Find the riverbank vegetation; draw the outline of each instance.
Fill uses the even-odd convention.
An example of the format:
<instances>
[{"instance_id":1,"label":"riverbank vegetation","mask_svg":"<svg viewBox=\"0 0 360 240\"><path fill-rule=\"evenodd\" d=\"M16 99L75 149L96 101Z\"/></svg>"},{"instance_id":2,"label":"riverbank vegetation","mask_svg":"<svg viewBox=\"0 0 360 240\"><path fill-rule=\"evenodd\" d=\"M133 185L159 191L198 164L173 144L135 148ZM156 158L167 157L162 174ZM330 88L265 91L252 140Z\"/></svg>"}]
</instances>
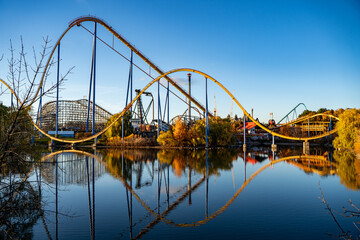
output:
<instances>
[{"instance_id":1,"label":"riverbank vegetation","mask_svg":"<svg viewBox=\"0 0 360 240\"><path fill-rule=\"evenodd\" d=\"M105 137L109 139L115 137L121 137L122 135L122 131L123 121L124 123L124 137L126 137L132 134L133 132L133 128L132 128L130 120L131 120L131 112L129 111L127 111L124 116L114 123L114 125L107 130L104 135L105 135ZM118 113L113 115L107 120L106 127L110 125L120 114L121 113Z\"/></svg>"},{"instance_id":2,"label":"riverbank vegetation","mask_svg":"<svg viewBox=\"0 0 360 240\"><path fill-rule=\"evenodd\" d=\"M348 109L339 115L339 120L337 124L336 123L336 128L338 131L337 136L333 142L334 147L340 149L355 149L356 145L360 144L360 109Z\"/></svg>"},{"instance_id":3,"label":"riverbank vegetation","mask_svg":"<svg viewBox=\"0 0 360 240\"><path fill-rule=\"evenodd\" d=\"M206 126L205 119L201 119L194 122L188 125L183 121L179 118L175 120L174 125L166 132L161 132L157 139L158 143L162 146L179 147L198 147L205 146L206 142L206 135L205 130ZM232 133L232 125L230 119L227 118L223 119L219 117L215 117L213 118L209 118L209 129L208 142L209 146L213 147L218 146L227 146L231 145L235 143L235 139Z\"/></svg>"}]
</instances>

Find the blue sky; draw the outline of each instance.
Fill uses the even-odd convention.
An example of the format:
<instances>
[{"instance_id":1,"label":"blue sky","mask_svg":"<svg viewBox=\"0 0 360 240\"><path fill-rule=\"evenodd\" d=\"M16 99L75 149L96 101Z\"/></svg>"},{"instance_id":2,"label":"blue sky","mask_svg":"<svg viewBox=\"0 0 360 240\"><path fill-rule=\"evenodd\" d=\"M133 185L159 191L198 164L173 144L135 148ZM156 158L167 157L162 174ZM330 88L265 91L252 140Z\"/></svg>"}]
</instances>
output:
<instances>
[{"instance_id":1,"label":"blue sky","mask_svg":"<svg viewBox=\"0 0 360 240\"><path fill-rule=\"evenodd\" d=\"M48 36L54 43L65 29L71 20L80 16L91 14L103 19L165 71L182 67L194 68L207 73L215 78L231 91L248 112L254 109L254 116L266 122L272 112L277 121L301 101L310 109L315 110L322 107L334 109L343 108L360 108L360 2L355 0L339 1L304 1L177 1L89 1L85 0L45 1L8 1L0 0L0 54L5 55L0 65L0 78L6 79L8 69L6 60L9 56L8 48L10 38L17 47L21 34L30 57L32 45L40 51L42 36ZM79 27L71 30L63 41L61 69L76 66L64 87L62 98L79 98L87 95L92 37ZM112 112L118 111L123 107L128 64L119 57L98 43L98 79L97 98L100 104ZM231 101L214 85L209 84L209 101L210 109L214 109L214 94L219 114L225 117L231 110ZM203 78L194 75L193 93L204 103ZM175 99L171 98L171 115L180 114L187 108ZM135 71L134 76L134 86L141 89L150 79ZM112 38L103 28L99 27L99 36L111 44ZM115 42L116 49L129 56L129 51L119 42ZM234 107L233 112L242 115L238 108ZM186 74L178 74L179 79L185 79ZM83 24L92 30L93 24ZM155 94L156 88L150 90ZM149 69L143 64L144 69Z\"/></svg>"}]
</instances>

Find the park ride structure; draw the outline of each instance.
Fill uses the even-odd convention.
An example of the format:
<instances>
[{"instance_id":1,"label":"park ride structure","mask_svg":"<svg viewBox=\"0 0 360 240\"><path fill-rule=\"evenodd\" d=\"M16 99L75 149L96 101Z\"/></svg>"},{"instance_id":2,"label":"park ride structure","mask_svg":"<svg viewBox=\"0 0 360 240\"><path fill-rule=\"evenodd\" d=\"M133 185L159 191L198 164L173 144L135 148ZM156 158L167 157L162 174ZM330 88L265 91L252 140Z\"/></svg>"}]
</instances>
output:
<instances>
[{"instance_id":1,"label":"park ride structure","mask_svg":"<svg viewBox=\"0 0 360 240\"><path fill-rule=\"evenodd\" d=\"M52 136L42 129L33 121L35 128L44 135L55 141L73 144L84 142L97 138L106 132L109 128L113 126L115 122L122 118L127 111L132 111L134 103L138 101L143 94L147 94L146 90L154 84L158 84L158 97L157 101L158 109L157 113L158 133L160 133L161 125L165 122L169 125L169 93L175 94L179 99L181 98L169 89L170 84L188 99L188 101L183 100L189 107L188 114L191 119L191 109L193 109L206 118L206 123L208 127L208 117L213 115L208 108L208 104L207 91L208 93L207 83L209 79L219 86L243 112L245 116L262 129L274 137L279 137L284 139L302 141L308 142L308 141L325 137L335 133L337 129L332 129L324 133L315 136L299 137L287 136L276 132L266 127L250 115L230 91L218 81L214 78L207 74L198 70L189 68L181 68L172 70L165 73L142 53L131 44L109 25L99 18L91 16L80 17L72 21L60 37L54 46L50 54L44 70L38 87L33 98L26 107L28 108L32 106L38 97L41 99L42 93L42 88L45 82L48 67L57 49L57 91L56 98L56 135ZM68 31L75 26L81 27L94 36L90 78L88 103L87 124L92 123L92 135L81 139L63 139L58 137L59 123L59 83L60 45L61 41ZM95 117L96 103L95 99L96 59L96 43L98 39L125 59L130 62L130 66L128 83L126 101L126 106L110 124L98 132L95 127L96 121ZM204 77L205 83L205 107L192 95L190 86L188 92L184 89L168 75L179 72L196 73ZM131 50L131 58L126 57L97 36L97 24L101 25L124 44ZM132 96L132 70L135 66L150 77L153 80L145 86L133 99ZM133 52L160 75L155 78L146 72L133 62ZM167 94L165 108L162 115L160 104L160 86L166 88ZM82 25L85 22L94 22L94 32L92 32ZM12 89L2 80L1 80L11 91L21 104L21 102ZM92 121L89 120L90 116L90 106L92 103ZM161 78L166 80L167 86L160 82ZM327 115L336 121L338 118L331 115ZM206 126L206 136L209 130ZM162 120L167 117L167 121ZM192 103L197 107L191 106Z\"/></svg>"}]
</instances>

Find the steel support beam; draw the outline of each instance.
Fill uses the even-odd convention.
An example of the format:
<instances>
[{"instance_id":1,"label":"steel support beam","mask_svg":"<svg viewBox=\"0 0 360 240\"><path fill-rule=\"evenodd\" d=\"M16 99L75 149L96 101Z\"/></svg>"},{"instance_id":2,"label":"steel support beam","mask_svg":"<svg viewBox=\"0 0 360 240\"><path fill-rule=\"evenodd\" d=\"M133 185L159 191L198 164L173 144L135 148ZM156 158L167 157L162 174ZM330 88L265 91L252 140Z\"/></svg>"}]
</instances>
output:
<instances>
[{"instance_id":1,"label":"steel support beam","mask_svg":"<svg viewBox=\"0 0 360 240\"><path fill-rule=\"evenodd\" d=\"M58 54L57 58L58 56L57 63L57 77L56 94L56 138L58 135L58 124L59 116L58 116L59 114L58 109L59 111L58 107L59 103L59 74L60 68L59 70L60 66L60 42L58 45Z\"/></svg>"},{"instance_id":2,"label":"steel support beam","mask_svg":"<svg viewBox=\"0 0 360 240\"><path fill-rule=\"evenodd\" d=\"M208 135L209 130L208 113L208 99L207 82L207 77L205 77L205 91L206 105L205 110L206 126L205 132L206 142L206 148L208 148Z\"/></svg>"},{"instance_id":3,"label":"steel support beam","mask_svg":"<svg viewBox=\"0 0 360 240\"><path fill-rule=\"evenodd\" d=\"M94 50L93 75L93 108L92 125L92 133L94 136L95 132L95 98L96 94L95 96L96 78L96 48L97 30L97 24L95 21L94 26ZM96 144L96 137L94 140Z\"/></svg>"}]
</instances>

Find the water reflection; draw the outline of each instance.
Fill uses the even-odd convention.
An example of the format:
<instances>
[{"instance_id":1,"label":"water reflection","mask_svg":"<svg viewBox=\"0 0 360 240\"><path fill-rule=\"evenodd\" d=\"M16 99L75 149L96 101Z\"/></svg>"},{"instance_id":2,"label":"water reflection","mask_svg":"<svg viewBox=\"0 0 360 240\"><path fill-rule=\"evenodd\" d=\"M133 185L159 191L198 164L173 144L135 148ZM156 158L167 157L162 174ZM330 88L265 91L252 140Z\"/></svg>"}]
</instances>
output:
<instances>
[{"instance_id":1,"label":"water reflection","mask_svg":"<svg viewBox=\"0 0 360 240\"><path fill-rule=\"evenodd\" d=\"M67 151L62 151L44 156L41 160L42 165L40 169L41 169L41 174L44 180L48 183L53 184L57 181L58 185L79 185L86 186L88 183L88 178L90 174L90 179L91 181L94 174L95 180L100 177L106 172L105 167L100 161L95 161L94 166L89 168L88 164L88 160L89 156L83 154L87 154L87 152L72 150ZM98 158L95 154L93 157ZM88 170L90 172L88 175ZM58 173L56 174L57 169Z\"/></svg>"},{"instance_id":2,"label":"water reflection","mask_svg":"<svg viewBox=\"0 0 360 240\"><path fill-rule=\"evenodd\" d=\"M38 220L42 215L41 202L41 191L35 184L31 184L28 180L31 172L32 167L31 163L18 161L17 156L14 156L14 163L17 159L17 165L11 163L13 162L9 159L10 165L5 165L0 167L0 226L0 239L31 239L33 236L32 229ZM37 178L39 177L38 172L35 172Z\"/></svg>"},{"instance_id":3,"label":"water reflection","mask_svg":"<svg viewBox=\"0 0 360 240\"><path fill-rule=\"evenodd\" d=\"M8 180L1 179L0 210L1 210L0 219L0 239L31 239L33 235L31 230L34 225L41 216L42 213L40 203L41 198L39 190L31 185L18 175L11 175Z\"/></svg>"},{"instance_id":4,"label":"water reflection","mask_svg":"<svg viewBox=\"0 0 360 240\"><path fill-rule=\"evenodd\" d=\"M359 190L360 188L360 158L358 158L354 152L335 151L334 154L334 158L336 162L338 162L337 174L340 176L341 183L345 185L347 188L355 190Z\"/></svg>"},{"instance_id":5,"label":"water reflection","mask_svg":"<svg viewBox=\"0 0 360 240\"><path fill-rule=\"evenodd\" d=\"M54 234L56 240L68 229L64 225L67 217L73 214L63 214L64 206L76 200L62 198L67 191L72 191L74 186L79 186L86 191L86 200L87 212L73 215L76 217L87 216L88 235L84 235L92 239L113 237L109 232L107 236L101 226L102 221L95 226L98 213L104 212L104 206L97 206L95 200L102 196L96 196L96 192L103 192L104 184L100 182L109 175L116 179L124 188L123 196L126 216L121 217L119 224L125 227L120 234L116 227L113 231L123 237L127 235L131 239L136 239L142 237L161 223L177 227L191 227L204 225L225 211L236 199L245 188L262 172L278 163L282 162L298 168L308 174L327 176L339 175L342 183L348 188L358 190L360 185L359 173L360 167L359 161L354 154L338 152L334 153L315 148L310 155L300 155L301 150L288 148L273 152L265 148L254 151L239 151L226 149L208 150L145 150L113 150L105 149L93 152L89 152L74 150L55 152L43 157L39 163L25 170L23 174L18 174L15 182L28 186L14 191L14 174L8 171L2 173L1 178L2 187L1 200L2 213L6 206L16 209L25 206L20 212L16 212L16 216L24 223L22 226L12 223L14 217L2 214L1 222L3 237L12 232L16 238L33 238L29 231L41 216L46 230L48 225L54 224L55 232L46 231L49 238ZM238 163L242 163L243 171L241 186L231 195L225 194L219 205L208 200L214 186L209 183L209 179L213 176L215 180L231 171L233 186L235 191L234 168L239 168ZM188 211L187 208L195 211L190 221L186 215L182 216L178 211ZM203 199L203 216L197 214L199 199ZM45 205L41 193L45 191L46 196L55 200ZM28 181L26 176L31 173L35 175L34 181ZM17 197L11 197L16 191L20 193ZM119 206L107 206L115 209ZM125 218L127 227L123 225ZM202 188L205 192L197 191ZM52 218L50 222L45 221Z\"/></svg>"}]
</instances>

